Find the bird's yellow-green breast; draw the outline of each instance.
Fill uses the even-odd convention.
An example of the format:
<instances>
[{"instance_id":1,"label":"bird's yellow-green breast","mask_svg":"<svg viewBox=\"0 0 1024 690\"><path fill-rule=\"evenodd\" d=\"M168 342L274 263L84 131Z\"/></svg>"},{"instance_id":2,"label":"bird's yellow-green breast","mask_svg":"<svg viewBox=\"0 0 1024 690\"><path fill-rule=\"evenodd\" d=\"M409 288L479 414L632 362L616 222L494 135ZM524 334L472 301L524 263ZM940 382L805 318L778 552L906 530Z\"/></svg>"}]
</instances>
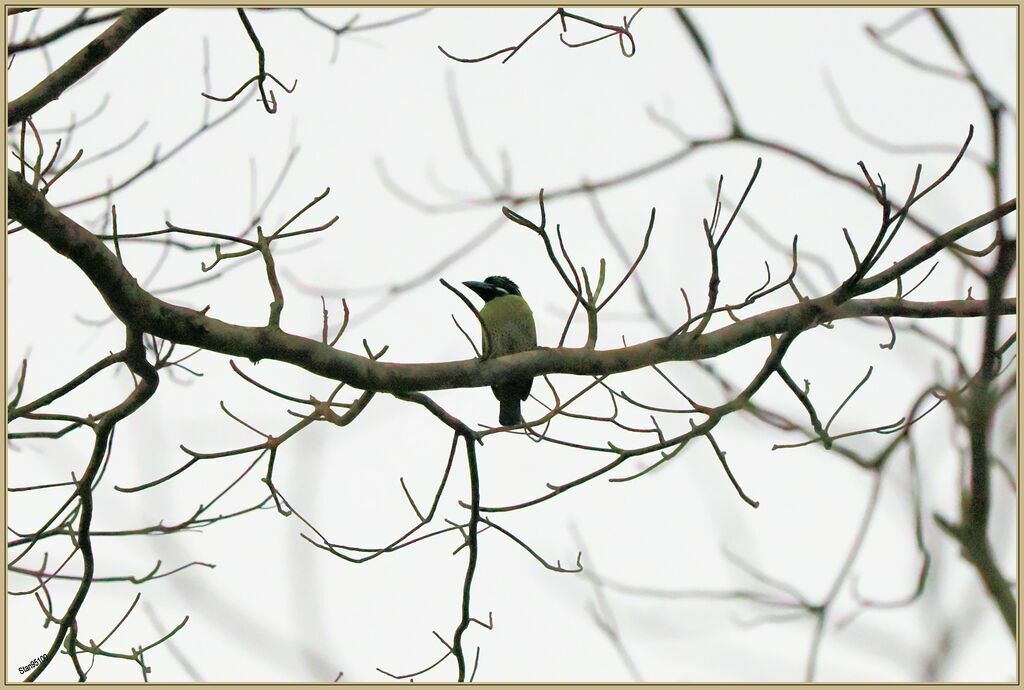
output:
<instances>
[{"instance_id":1,"label":"bird's yellow-green breast","mask_svg":"<svg viewBox=\"0 0 1024 690\"><path fill-rule=\"evenodd\" d=\"M487 356L496 357L528 350L535 349L537 344L536 329L532 312L527 302L520 295L506 295L489 300L480 311L482 321L486 324L491 340Z\"/></svg>"}]
</instances>

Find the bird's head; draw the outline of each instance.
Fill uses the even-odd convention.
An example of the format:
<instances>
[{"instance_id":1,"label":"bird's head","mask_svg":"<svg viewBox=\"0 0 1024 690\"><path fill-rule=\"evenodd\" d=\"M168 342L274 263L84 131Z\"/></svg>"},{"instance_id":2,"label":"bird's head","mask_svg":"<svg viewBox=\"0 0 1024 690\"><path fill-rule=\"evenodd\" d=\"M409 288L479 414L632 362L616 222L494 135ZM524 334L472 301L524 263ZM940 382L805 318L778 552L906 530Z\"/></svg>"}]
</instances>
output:
<instances>
[{"instance_id":1,"label":"bird's head","mask_svg":"<svg viewBox=\"0 0 1024 690\"><path fill-rule=\"evenodd\" d=\"M511 295L521 296L519 288L513 281L506 277L502 276L491 276L482 281L466 281L462 284L472 290L483 299L485 303L496 298Z\"/></svg>"}]
</instances>

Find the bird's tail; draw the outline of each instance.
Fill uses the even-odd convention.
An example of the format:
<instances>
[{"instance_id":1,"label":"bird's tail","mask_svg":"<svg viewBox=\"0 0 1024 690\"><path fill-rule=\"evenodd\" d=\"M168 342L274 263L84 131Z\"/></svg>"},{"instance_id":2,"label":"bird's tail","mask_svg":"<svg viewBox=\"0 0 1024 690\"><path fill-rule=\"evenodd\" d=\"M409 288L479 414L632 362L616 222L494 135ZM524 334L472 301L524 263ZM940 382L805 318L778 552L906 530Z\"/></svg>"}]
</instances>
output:
<instances>
[{"instance_id":1,"label":"bird's tail","mask_svg":"<svg viewBox=\"0 0 1024 690\"><path fill-rule=\"evenodd\" d=\"M522 423L523 419L521 414L520 401L517 399L505 400L500 400L499 420L500 426L509 426Z\"/></svg>"}]
</instances>

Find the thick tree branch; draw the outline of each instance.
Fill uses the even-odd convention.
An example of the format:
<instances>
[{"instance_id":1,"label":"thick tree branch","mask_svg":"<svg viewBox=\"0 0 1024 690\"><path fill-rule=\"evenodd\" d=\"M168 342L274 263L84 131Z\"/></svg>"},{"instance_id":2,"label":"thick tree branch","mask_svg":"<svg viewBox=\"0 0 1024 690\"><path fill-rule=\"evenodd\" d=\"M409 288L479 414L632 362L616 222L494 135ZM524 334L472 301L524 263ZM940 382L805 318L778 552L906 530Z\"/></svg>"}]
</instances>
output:
<instances>
[{"instance_id":1,"label":"thick tree branch","mask_svg":"<svg viewBox=\"0 0 1024 690\"><path fill-rule=\"evenodd\" d=\"M475 448L476 440L469 436L463 436L467 449L467 455L470 483L470 516L465 535L469 555L463 586L460 622L454 634L451 650L458 663L458 682L467 681L467 668L463 644L463 636L473 619L471 612L471 589L478 559L478 537L480 517L480 481Z\"/></svg>"},{"instance_id":2,"label":"thick tree branch","mask_svg":"<svg viewBox=\"0 0 1024 690\"><path fill-rule=\"evenodd\" d=\"M91 8L85 8L72 20L58 27L47 34L33 38L27 38L21 41L8 45L8 55L12 55L23 51L36 49L50 44L79 29L118 18L124 10L115 10L102 14L90 16L88 14Z\"/></svg>"},{"instance_id":3,"label":"thick tree branch","mask_svg":"<svg viewBox=\"0 0 1024 690\"><path fill-rule=\"evenodd\" d=\"M982 301L913 302L892 298L847 301L836 307L830 295L759 314L697 337L658 338L635 345L614 349L560 348L542 349L481 361L475 359L434 363L389 363L341 351L314 340L269 327L250 327L226 323L199 311L162 301L143 289L100 239L60 212L13 171L8 171L9 211L12 217L76 264L93 283L114 314L125 324L169 341L255 360L270 359L290 363L309 371L363 389L390 393L488 386L512 376L533 376L556 373L596 376L624 372L664 362L711 358L769 335L803 331L823 322L866 316L929 318L986 316L989 307ZM1016 209L1015 199L952 229L896 265L907 270L937 253L940 249ZM863 282L865 286L881 287L893 268ZM1000 302L1000 313L1015 314L1017 300L1010 298Z\"/></svg>"},{"instance_id":4,"label":"thick tree branch","mask_svg":"<svg viewBox=\"0 0 1024 690\"><path fill-rule=\"evenodd\" d=\"M144 25L164 11L163 8L140 8L125 10L117 21L62 65L23 95L8 104L8 127L19 123L37 112L47 104L59 98L61 94L113 54Z\"/></svg>"},{"instance_id":5,"label":"thick tree branch","mask_svg":"<svg viewBox=\"0 0 1024 690\"><path fill-rule=\"evenodd\" d=\"M126 337L126 346L123 353L125 362L137 377L137 385L125 400L104 414L95 430L96 436L88 465L78 481L76 492L80 502L78 531L75 539L83 559L83 569L79 586L66 612L59 621L58 630L43 662L25 680L35 681L56 656L67 635L76 636L76 618L87 596L93 582L95 563L91 540L91 527L93 515L93 482L103 463L110 437L116 424L133 413L152 397L160 381L156 370L146 359L142 339L142 333L129 327ZM85 682L85 675L79 669L79 680Z\"/></svg>"}]
</instances>

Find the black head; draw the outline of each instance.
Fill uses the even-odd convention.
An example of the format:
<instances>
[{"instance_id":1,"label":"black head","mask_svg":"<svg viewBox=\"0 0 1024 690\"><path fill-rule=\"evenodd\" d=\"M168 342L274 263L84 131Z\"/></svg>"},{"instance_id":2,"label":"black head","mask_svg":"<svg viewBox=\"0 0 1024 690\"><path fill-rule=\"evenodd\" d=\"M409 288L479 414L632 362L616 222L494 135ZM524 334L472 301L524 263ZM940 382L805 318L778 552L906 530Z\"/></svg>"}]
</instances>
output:
<instances>
[{"instance_id":1,"label":"black head","mask_svg":"<svg viewBox=\"0 0 1024 690\"><path fill-rule=\"evenodd\" d=\"M502 276L490 276L482 282L476 281L465 281L463 284L468 287L481 297L486 302L496 298L511 295L521 296L519 288L513 281L506 277Z\"/></svg>"}]
</instances>

